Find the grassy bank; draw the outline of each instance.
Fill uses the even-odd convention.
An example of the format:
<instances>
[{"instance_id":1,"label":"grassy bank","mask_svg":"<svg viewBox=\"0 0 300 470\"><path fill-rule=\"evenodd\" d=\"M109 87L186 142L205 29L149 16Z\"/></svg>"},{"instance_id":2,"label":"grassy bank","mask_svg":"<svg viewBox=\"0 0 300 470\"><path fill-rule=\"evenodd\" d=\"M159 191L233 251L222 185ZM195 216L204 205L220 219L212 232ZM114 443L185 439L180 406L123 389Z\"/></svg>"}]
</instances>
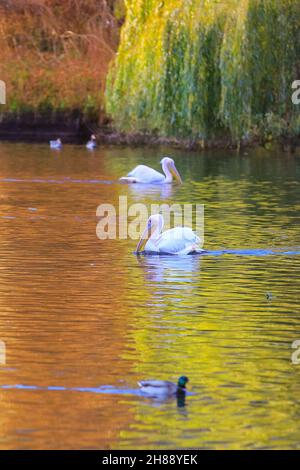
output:
<instances>
[{"instance_id":1,"label":"grassy bank","mask_svg":"<svg viewBox=\"0 0 300 470\"><path fill-rule=\"evenodd\" d=\"M296 138L300 131L300 108L292 103L292 82L300 77L300 2L296 0L229 0L225 2L202 0L167 0L159 2L154 0L126 0L127 15L117 56L110 70L107 88L107 112L112 116L118 130L128 133L150 132L161 137L178 137L196 142L223 139L234 142L271 141L280 137L286 139Z\"/></svg>"},{"instance_id":2,"label":"grassy bank","mask_svg":"<svg viewBox=\"0 0 300 470\"><path fill-rule=\"evenodd\" d=\"M103 117L103 95L108 65L115 53L119 39L119 28L122 21L122 0L63 0L9 0L0 2L0 46L1 50L0 79L5 81L7 86L7 104L0 109L1 113L21 116L30 113L55 117L55 113L73 114L76 110L89 120L97 121Z\"/></svg>"}]
</instances>

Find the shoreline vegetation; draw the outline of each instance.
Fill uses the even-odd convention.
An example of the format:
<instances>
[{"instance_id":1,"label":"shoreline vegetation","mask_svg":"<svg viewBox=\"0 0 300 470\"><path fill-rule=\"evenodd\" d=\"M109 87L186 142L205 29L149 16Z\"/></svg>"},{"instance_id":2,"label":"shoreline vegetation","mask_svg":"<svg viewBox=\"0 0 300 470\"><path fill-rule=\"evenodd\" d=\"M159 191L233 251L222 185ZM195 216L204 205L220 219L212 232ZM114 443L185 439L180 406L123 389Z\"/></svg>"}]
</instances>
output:
<instances>
[{"instance_id":1,"label":"shoreline vegetation","mask_svg":"<svg viewBox=\"0 0 300 470\"><path fill-rule=\"evenodd\" d=\"M62 136L69 142L81 141L91 133L96 133L100 144L133 145L165 145L193 150L220 148L236 148L260 145L270 148L279 143L283 150L293 151L300 146L300 106L292 103L292 83L300 77L300 2L293 0L229 0L225 2L200 1L196 0L138 0L74 0L8 0L0 3L0 43L3 59L0 65L0 79L5 81L7 86L7 104L0 107L0 139L45 141L50 136Z\"/></svg>"},{"instance_id":2,"label":"shoreline vegetation","mask_svg":"<svg viewBox=\"0 0 300 470\"><path fill-rule=\"evenodd\" d=\"M106 78L109 64L115 55L118 46L120 28L124 19L123 0L8 0L0 2L0 46L1 50L0 79L6 83L7 95L7 105L0 105L1 121L5 123L14 119L20 124L23 118L25 128L28 115L33 115L37 123L43 123L45 115L53 122L56 115L75 116L81 115L82 119L90 122L101 123L106 120L104 109L104 94Z\"/></svg>"}]
</instances>

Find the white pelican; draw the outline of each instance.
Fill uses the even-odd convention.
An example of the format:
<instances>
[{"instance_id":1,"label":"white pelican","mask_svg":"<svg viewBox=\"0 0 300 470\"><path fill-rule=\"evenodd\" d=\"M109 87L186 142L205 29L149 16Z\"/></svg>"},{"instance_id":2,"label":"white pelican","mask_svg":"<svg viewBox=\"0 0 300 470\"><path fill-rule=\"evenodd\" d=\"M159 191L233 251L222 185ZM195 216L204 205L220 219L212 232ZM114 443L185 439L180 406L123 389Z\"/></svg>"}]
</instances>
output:
<instances>
[{"instance_id":1,"label":"white pelican","mask_svg":"<svg viewBox=\"0 0 300 470\"><path fill-rule=\"evenodd\" d=\"M97 148L96 137L94 134L92 134L89 141L87 142L86 147L87 149L92 150L96 148Z\"/></svg>"},{"instance_id":2,"label":"white pelican","mask_svg":"<svg viewBox=\"0 0 300 470\"><path fill-rule=\"evenodd\" d=\"M120 180L129 183L137 183L154 184L158 184L171 183L174 176L179 183L182 183L181 177L177 170L175 165L174 160L168 157L164 157L161 161L162 168L165 175L147 166L143 165L139 165L124 177L121 177Z\"/></svg>"},{"instance_id":3,"label":"white pelican","mask_svg":"<svg viewBox=\"0 0 300 470\"><path fill-rule=\"evenodd\" d=\"M58 149L62 148L62 142L60 138L59 138L55 140L52 140L49 142L50 146L50 148L54 149Z\"/></svg>"},{"instance_id":4,"label":"white pelican","mask_svg":"<svg viewBox=\"0 0 300 470\"><path fill-rule=\"evenodd\" d=\"M142 251L145 245L145 252L178 255L185 255L193 253L200 253L205 251L199 248L200 238L193 232L191 228L183 227L177 227L161 233L164 225L164 220L161 214L156 214L149 217L146 227L138 243L136 250L137 254Z\"/></svg>"}]
</instances>

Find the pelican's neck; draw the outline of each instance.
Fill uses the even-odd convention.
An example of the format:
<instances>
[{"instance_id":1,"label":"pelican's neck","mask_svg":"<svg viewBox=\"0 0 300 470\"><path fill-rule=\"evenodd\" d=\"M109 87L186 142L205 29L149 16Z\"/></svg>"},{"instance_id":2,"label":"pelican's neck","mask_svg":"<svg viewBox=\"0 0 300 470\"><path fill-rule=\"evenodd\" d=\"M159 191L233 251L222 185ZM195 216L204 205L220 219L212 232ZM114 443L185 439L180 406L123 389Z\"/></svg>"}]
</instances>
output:
<instances>
[{"instance_id":1,"label":"pelican's neck","mask_svg":"<svg viewBox=\"0 0 300 470\"><path fill-rule=\"evenodd\" d=\"M163 172L164 172L166 177L165 182L168 183L172 182L173 176L172 178L172 173L170 171L169 167L167 163L163 163L162 166Z\"/></svg>"},{"instance_id":2,"label":"pelican's neck","mask_svg":"<svg viewBox=\"0 0 300 470\"><path fill-rule=\"evenodd\" d=\"M150 238L148 239L151 240L153 242L157 241L160 236L161 233L163 228L164 222L162 217L160 216L157 221L155 225L154 230L151 234Z\"/></svg>"}]
</instances>

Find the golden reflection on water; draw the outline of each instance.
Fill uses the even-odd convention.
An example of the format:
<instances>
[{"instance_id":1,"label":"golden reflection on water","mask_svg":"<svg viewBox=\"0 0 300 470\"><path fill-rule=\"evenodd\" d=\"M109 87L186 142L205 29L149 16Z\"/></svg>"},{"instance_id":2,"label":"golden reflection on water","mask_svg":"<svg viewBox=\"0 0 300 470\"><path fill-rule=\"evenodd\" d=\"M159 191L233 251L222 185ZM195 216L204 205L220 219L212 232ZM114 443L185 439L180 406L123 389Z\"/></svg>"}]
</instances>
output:
<instances>
[{"instance_id":1,"label":"golden reflection on water","mask_svg":"<svg viewBox=\"0 0 300 470\"><path fill-rule=\"evenodd\" d=\"M298 448L299 425L300 367L291 364L292 342L300 338L299 319L299 246L300 167L299 158L265 154L260 151L248 156L183 154L174 151L177 166L185 182L182 187L144 188L119 184L116 179L138 163L146 163L158 169L161 152L156 150L101 149L90 155L82 148L67 146L61 152L53 153L45 146L1 144L0 196L1 200L0 227L0 339L6 343L8 364L0 367L0 385L26 384L41 387L92 388L111 385L123 391L135 389L137 380L148 378L176 379L181 373L189 376L192 395L187 396L185 407L175 401L159 403L130 394L102 394L72 391L1 389L0 448L114 448ZM209 251L204 257L134 257L135 240L101 241L96 238L96 208L101 203L118 204L119 195L127 195L130 202L158 203L191 202L205 204L205 247ZM256 249L292 252L285 255L260 254ZM250 251L248 257L238 253L246 249ZM234 250L226 255L217 250Z\"/></svg>"}]
</instances>

